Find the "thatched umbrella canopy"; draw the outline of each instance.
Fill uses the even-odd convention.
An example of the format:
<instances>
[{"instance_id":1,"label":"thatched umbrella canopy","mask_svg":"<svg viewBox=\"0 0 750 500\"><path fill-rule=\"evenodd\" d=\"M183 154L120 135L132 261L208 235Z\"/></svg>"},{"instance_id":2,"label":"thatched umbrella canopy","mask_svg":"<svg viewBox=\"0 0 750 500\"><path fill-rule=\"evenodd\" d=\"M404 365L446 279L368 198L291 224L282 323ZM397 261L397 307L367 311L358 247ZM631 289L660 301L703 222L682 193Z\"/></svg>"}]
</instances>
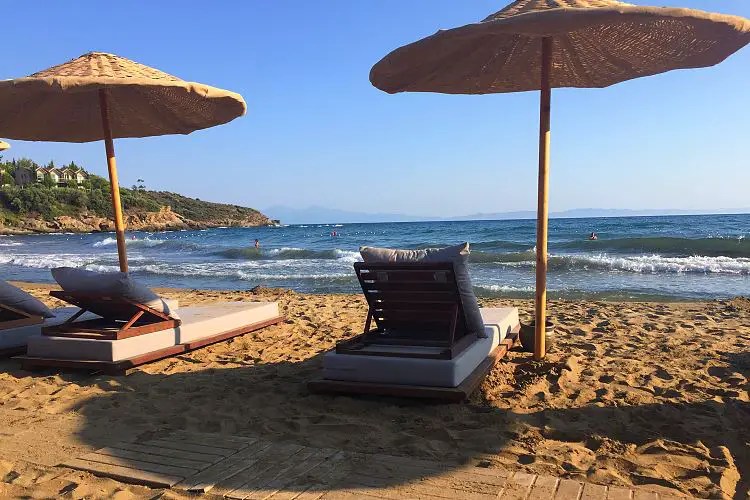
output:
<instances>
[{"instance_id":1,"label":"thatched umbrella canopy","mask_svg":"<svg viewBox=\"0 0 750 500\"><path fill-rule=\"evenodd\" d=\"M0 151L3 151L11 148L10 144L4 141L0 141Z\"/></svg>"},{"instance_id":2,"label":"thatched umbrella canopy","mask_svg":"<svg viewBox=\"0 0 750 500\"><path fill-rule=\"evenodd\" d=\"M188 134L194 131L226 123L244 114L246 110L245 102L239 94L197 83L184 81L174 76L113 54L93 52L23 78L0 81L0 136L16 139L36 141L85 142L104 140L106 149L111 185L121 271L127 271L126 251L113 142L114 138L157 136L171 134Z\"/></svg>"},{"instance_id":3,"label":"thatched umbrella canopy","mask_svg":"<svg viewBox=\"0 0 750 500\"><path fill-rule=\"evenodd\" d=\"M535 336L535 359L545 356L544 327L546 320L546 273L547 269L548 183L551 93L552 87L605 87L627 80L677 69L706 67L717 64L750 42L750 21L741 17L708 13L699 10L636 6L613 0L518 0L481 22L443 31L393 51L372 68L370 79L374 86L389 93L406 92L436 92L450 94L483 94L541 90L537 241Z\"/></svg>"}]
</instances>

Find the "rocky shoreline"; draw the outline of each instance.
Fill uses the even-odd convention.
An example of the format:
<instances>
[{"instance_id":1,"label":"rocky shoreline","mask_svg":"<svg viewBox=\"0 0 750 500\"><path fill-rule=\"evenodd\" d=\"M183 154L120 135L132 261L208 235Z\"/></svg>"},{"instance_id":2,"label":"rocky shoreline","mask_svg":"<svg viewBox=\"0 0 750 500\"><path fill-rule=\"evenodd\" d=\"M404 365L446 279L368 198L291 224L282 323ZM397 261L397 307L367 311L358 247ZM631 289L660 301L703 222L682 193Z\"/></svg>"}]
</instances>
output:
<instances>
[{"instance_id":1,"label":"rocky shoreline","mask_svg":"<svg viewBox=\"0 0 750 500\"><path fill-rule=\"evenodd\" d=\"M255 227L275 225L276 222L260 214L242 219L219 219L207 221L194 221L173 211L168 207L163 207L159 212L141 212L125 214L125 225L127 230L152 232L182 230L196 230L223 227ZM115 230L114 223L111 219L89 214L83 214L75 217L66 215L57 217L51 220L46 220L36 217L29 217L19 220L17 224L4 226L0 220L0 235L23 235L65 232L82 233L111 232Z\"/></svg>"}]
</instances>

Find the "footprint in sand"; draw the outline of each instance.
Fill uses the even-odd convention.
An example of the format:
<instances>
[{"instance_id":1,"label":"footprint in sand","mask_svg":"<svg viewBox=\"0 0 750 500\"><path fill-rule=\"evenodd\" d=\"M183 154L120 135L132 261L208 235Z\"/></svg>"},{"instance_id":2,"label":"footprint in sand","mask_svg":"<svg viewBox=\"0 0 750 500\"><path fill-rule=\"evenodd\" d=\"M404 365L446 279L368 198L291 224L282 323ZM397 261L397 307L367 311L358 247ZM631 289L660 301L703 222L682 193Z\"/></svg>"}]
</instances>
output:
<instances>
[{"instance_id":1,"label":"footprint in sand","mask_svg":"<svg viewBox=\"0 0 750 500\"><path fill-rule=\"evenodd\" d=\"M663 380L672 380L675 378L665 370L663 368L659 368L654 372L654 376L655 376Z\"/></svg>"}]
</instances>

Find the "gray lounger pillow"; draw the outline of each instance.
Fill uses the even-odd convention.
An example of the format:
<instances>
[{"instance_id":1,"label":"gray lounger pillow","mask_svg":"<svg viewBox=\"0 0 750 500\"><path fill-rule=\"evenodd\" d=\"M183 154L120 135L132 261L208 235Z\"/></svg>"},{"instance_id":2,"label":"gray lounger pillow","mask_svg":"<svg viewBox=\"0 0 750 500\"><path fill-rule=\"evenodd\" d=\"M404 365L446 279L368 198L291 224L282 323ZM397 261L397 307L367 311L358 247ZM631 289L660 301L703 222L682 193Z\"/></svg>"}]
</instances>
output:
<instances>
[{"instance_id":1,"label":"gray lounger pillow","mask_svg":"<svg viewBox=\"0 0 750 500\"><path fill-rule=\"evenodd\" d=\"M0 303L34 316L41 316L47 318L56 316L47 306L33 296L14 286L4 281L0 280Z\"/></svg>"},{"instance_id":2,"label":"gray lounger pillow","mask_svg":"<svg viewBox=\"0 0 750 500\"><path fill-rule=\"evenodd\" d=\"M62 267L51 270L54 278L64 291L103 295L120 296L137 303L145 305L159 312L167 314L176 319L176 311L170 311L168 304L149 288L137 282L124 272L95 272L82 269L67 267Z\"/></svg>"},{"instance_id":3,"label":"gray lounger pillow","mask_svg":"<svg viewBox=\"0 0 750 500\"><path fill-rule=\"evenodd\" d=\"M371 247L360 247L360 253L364 261L372 263L381 262L453 262L455 275L468 330L481 338L488 336L485 331L484 324L473 288L468 269L469 243L443 248L407 250L401 250Z\"/></svg>"}]
</instances>

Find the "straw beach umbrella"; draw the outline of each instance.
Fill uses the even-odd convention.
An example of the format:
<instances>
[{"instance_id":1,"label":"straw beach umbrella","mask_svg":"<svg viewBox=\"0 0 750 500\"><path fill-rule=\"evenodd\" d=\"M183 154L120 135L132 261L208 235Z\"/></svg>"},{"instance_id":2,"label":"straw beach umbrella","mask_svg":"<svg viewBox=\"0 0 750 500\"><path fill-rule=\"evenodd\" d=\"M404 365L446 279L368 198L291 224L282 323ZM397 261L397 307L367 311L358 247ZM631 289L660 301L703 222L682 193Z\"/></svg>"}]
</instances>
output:
<instances>
[{"instance_id":1,"label":"straw beach umbrella","mask_svg":"<svg viewBox=\"0 0 750 500\"><path fill-rule=\"evenodd\" d=\"M370 79L374 86L389 93L406 92L434 92L450 94L478 94L541 91L540 114L535 314L535 360L545 356L544 329L546 317L546 285L551 87L601 88L634 78L657 74L676 69L706 67L717 64L750 42L750 21L741 17L715 14L689 9L636 6L612 0L518 0L481 22L439 32L433 35L393 51L372 68Z\"/></svg>"},{"instance_id":2,"label":"straw beach umbrella","mask_svg":"<svg viewBox=\"0 0 750 500\"><path fill-rule=\"evenodd\" d=\"M0 151L3 151L11 148L10 144L4 141L0 141Z\"/></svg>"},{"instance_id":3,"label":"straw beach umbrella","mask_svg":"<svg viewBox=\"0 0 750 500\"><path fill-rule=\"evenodd\" d=\"M118 138L155 136L171 134L188 134L194 131L226 123L244 114L246 110L245 102L239 94L197 83L184 81L171 75L113 54L92 52L67 62L33 74L28 77L0 81L0 136L14 139L35 141L82 142L104 140L111 186L120 269L126 272L128 268L113 139Z\"/></svg>"}]
</instances>

